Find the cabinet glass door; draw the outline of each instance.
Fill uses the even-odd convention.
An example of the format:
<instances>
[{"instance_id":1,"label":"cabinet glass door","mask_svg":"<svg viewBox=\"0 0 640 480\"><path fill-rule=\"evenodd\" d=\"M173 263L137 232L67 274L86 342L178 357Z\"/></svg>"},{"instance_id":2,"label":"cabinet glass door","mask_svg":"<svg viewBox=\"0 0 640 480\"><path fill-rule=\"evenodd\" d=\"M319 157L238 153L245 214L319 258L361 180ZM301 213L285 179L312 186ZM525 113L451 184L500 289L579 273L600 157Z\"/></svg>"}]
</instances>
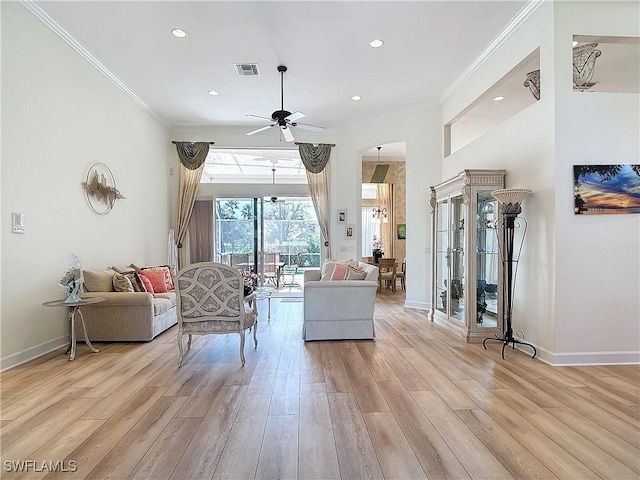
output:
<instances>
[{"instance_id":1,"label":"cabinet glass door","mask_svg":"<svg viewBox=\"0 0 640 480\"><path fill-rule=\"evenodd\" d=\"M464 260L465 230L465 204L462 196L459 195L451 198L451 235L450 256L449 281L448 296L450 299L450 304L449 315L463 323L465 320L465 294L466 290L465 286L464 269L465 264Z\"/></svg>"},{"instance_id":2,"label":"cabinet glass door","mask_svg":"<svg viewBox=\"0 0 640 480\"><path fill-rule=\"evenodd\" d=\"M479 191L477 196L476 277L477 294L476 299L476 328L493 328L497 326L499 299L500 256L497 232L499 206L497 200L491 196L490 191Z\"/></svg>"},{"instance_id":3,"label":"cabinet glass door","mask_svg":"<svg viewBox=\"0 0 640 480\"><path fill-rule=\"evenodd\" d=\"M445 314L447 313L447 294L446 285L448 281L449 249L448 220L448 213L449 203L447 198L437 203L436 209L435 266L436 277L435 284L437 310Z\"/></svg>"}]
</instances>

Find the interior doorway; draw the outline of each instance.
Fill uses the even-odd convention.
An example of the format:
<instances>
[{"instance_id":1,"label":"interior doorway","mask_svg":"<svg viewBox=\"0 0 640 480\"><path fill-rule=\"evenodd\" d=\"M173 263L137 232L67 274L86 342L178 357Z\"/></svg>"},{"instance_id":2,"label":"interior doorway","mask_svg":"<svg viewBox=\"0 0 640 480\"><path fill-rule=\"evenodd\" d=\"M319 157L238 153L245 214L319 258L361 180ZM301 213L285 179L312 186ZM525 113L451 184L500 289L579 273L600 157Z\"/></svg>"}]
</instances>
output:
<instances>
[{"instance_id":1,"label":"interior doorway","mask_svg":"<svg viewBox=\"0 0 640 480\"><path fill-rule=\"evenodd\" d=\"M362 224L361 250L363 258L373 256L373 248L381 244L384 257L395 258L401 263L406 256L406 142L395 142L375 146L363 152L362 157L362 177L361 218Z\"/></svg>"}]
</instances>

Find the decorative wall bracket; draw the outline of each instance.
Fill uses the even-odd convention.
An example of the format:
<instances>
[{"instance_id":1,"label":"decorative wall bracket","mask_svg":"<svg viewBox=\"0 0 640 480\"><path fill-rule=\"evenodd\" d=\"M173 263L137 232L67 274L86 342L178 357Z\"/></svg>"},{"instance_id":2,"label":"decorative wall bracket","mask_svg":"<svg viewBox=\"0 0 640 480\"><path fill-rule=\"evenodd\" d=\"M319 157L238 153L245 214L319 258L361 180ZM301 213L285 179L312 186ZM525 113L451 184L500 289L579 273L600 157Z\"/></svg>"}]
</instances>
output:
<instances>
[{"instance_id":1,"label":"decorative wall bracket","mask_svg":"<svg viewBox=\"0 0 640 480\"><path fill-rule=\"evenodd\" d=\"M523 86L528 87L531 93L536 100L540 100L540 69L532 71L526 74L526 79L523 84Z\"/></svg>"},{"instance_id":2,"label":"decorative wall bracket","mask_svg":"<svg viewBox=\"0 0 640 480\"><path fill-rule=\"evenodd\" d=\"M94 163L89 169L87 174L86 181L82 183L89 206L96 213L100 215L104 215L110 212L114 204L116 199L126 199L116 187L115 179L110 169L104 163Z\"/></svg>"},{"instance_id":3,"label":"decorative wall bracket","mask_svg":"<svg viewBox=\"0 0 640 480\"><path fill-rule=\"evenodd\" d=\"M596 49L599 43L587 43L589 44L580 45L573 48L573 79L574 89L581 91L591 88L597 82L591 82L595 69L595 65L596 59L600 56L602 52Z\"/></svg>"}]
</instances>

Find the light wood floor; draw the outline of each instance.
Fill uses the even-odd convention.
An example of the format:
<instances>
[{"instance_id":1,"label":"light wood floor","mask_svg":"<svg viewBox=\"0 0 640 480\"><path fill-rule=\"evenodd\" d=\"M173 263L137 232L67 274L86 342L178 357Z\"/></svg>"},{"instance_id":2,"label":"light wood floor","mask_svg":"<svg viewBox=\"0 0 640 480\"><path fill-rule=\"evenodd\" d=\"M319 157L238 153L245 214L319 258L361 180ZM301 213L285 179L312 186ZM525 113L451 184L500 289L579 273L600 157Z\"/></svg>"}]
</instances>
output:
<instances>
[{"instance_id":1,"label":"light wood floor","mask_svg":"<svg viewBox=\"0 0 640 480\"><path fill-rule=\"evenodd\" d=\"M426 312L402 308L404 294L379 293L376 309L377 341L302 342L302 302L290 299L273 301L271 322L263 314L258 333L258 348L247 338L245 368L240 368L238 336L197 336L181 370L177 368L176 327L147 344L97 344L101 353L93 354L80 343L76 360L69 363L61 350L1 374L1 453L3 478L134 478L151 479L394 478L635 479L640 478L640 366L553 368L510 349L502 362L498 344L489 345L489 351L466 343L426 320ZM31 461L28 471L10 472L21 459ZM50 472L56 463L75 472Z\"/></svg>"}]
</instances>

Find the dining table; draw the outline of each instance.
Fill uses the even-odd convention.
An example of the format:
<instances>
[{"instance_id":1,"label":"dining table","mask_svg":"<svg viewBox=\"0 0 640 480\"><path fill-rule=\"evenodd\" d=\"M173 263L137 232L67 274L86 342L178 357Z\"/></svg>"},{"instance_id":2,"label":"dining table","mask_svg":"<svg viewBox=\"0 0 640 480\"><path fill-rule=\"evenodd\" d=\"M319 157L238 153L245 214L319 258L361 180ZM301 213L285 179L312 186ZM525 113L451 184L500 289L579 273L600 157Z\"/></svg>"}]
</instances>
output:
<instances>
[{"instance_id":1,"label":"dining table","mask_svg":"<svg viewBox=\"0 0 640 480\"><path fill-rule=\"evenodd\" d=\"M285 261L280 261L276 262L267 262L263 265L266 267L270 267L270 269L275 269L276 277L276 288L280 288L280 280L282 269L286 263ZM238 267L242 269L251 268L256 265L252 262L242 262L234 265L234 267Z\"/></svg>"}]
</instances>

